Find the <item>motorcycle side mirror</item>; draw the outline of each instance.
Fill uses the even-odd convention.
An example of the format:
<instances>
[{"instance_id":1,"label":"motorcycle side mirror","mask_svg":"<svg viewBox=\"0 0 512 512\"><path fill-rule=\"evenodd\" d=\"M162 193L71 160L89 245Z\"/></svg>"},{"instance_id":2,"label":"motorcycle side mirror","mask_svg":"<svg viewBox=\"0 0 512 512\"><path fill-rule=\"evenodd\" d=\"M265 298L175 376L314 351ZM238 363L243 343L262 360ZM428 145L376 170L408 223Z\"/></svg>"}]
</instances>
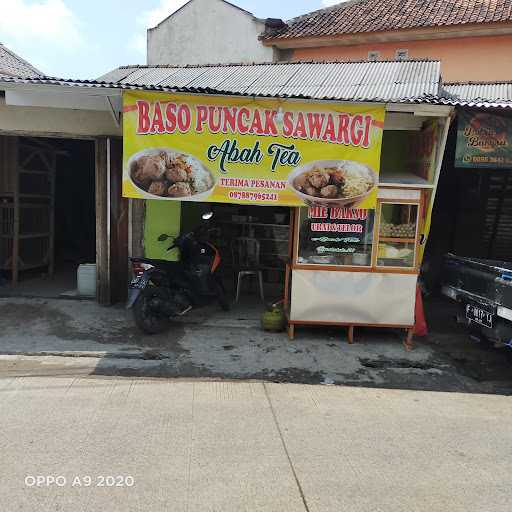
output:
<instances>
[{"instance_id":1,"label":"motorcycle side mirror","mask_svg":"<svg viewBox=\"0 0 512 512\"><path fill-rule=\"evenodd\" d=\"M211 211L210 211L208 212L207 212L202 215L202 219L205 220L210 220L214 215L215 214Z\"/></svg>"},{"instance_id":2,"label":"motorcycle side mirror","mask_svg":"<svg viewBox=\"0 0 512 512\"><path fill-rule=\"evenodd\" d=\"M158 241L161 242L167 241L170 237L169 235L163 234L158 237Z\"/></svg>"}]
</instances>

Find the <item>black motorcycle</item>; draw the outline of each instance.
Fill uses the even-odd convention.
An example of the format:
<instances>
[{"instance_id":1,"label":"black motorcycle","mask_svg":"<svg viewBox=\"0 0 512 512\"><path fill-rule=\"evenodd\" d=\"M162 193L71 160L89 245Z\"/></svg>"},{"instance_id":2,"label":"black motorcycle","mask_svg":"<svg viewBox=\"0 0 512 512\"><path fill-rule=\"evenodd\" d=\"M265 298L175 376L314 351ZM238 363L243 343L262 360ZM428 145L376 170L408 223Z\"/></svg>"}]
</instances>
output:
<instances>
[{"instance_id":1,"label":"black motorcycle","mask_svg":"<svg viewBox=\"0 0 512 512\"><path fill-rule=\"evenodd\" d=\"M139 329L148 334L155 334L163 332L168 328L173 317L182 316L193 309L205 306L217 301L223 310L229 310L229 301L219 274L221 259L218 249L206 240L207 229L202 225L188 233L179 235L167 250L179 249L180 261L176 262L138 258L131 258L134 277L129 287L128 309L133 309L134 319ZM210 211L202 216L203 220L209 220L214 216ZM157 239L163 242L173 237L162 235Z\"/></svg>"}]
</instances>

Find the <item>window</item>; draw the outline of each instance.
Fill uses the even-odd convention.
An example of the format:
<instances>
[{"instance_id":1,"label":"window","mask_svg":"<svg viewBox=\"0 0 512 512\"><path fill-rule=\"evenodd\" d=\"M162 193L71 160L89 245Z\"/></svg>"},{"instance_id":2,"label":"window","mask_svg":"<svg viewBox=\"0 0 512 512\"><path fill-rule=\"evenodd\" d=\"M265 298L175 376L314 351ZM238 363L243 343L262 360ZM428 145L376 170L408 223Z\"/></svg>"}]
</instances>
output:
<instances>
[{"instance_id":1,"label":"window","mask_svg":"<svg viewBox=\"0 0 512 512\"><path fill-rule=\"evenodd\" d=\"M379 239L377 261L377 266L382 267L392 267L413 268L415 265L415 257L417 237L418 213L419 205L413 204L382 203L380 206L380 222Z\"/></svg>"},{"instance_id":2,"label":"window","mask_svg":"<svg viewBox=\"0 0 512 512\"><path fill-rule=\"evenodd\" d=\"M409 58L409 54L407 49L398 49L397 51L396 49L395 56L396 60L403 61L401 60L406 60Z\"/></svg>"},{"instance_id":3,"label":"window","mask_svg":"<svg viewBox=\"0 0 512 512\"><path fill-rule=\"evenodd\" d=\"M373 231L375 210L356 209L336 207L330 208L319 206L301 208L299 216L299 242L297 258L297 263L307 265L340 266L354 266L371 267L372 260Z\"/></svg>"},{"instance_id":4,"label":"window","mask_svg":"<svg viewBox=\"0 0 512 512\"><path fill-rule=\"evenodd\" d=\"M378 61L380 57L380 52L378 51L369 51L368 54L368 61Z\"/></svg>"}]
</instances>

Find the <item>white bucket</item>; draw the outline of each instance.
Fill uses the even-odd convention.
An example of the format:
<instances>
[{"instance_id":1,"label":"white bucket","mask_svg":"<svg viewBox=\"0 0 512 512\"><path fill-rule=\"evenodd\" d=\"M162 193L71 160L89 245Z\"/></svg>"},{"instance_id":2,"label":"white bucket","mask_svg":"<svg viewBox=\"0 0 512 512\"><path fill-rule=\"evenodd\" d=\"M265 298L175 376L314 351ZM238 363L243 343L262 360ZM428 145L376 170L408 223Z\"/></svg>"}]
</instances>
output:
<instances>
[{"instance_id":1,"label":"white bucket","mask_svg":"<svg viewBox=\"0 0 512 512\"><path fill-rule=\"evenodd\" d=\"M97 271L96 264L83 264L78 267L77 274L77 281L78 295L85 297L96 297L96 291Z\"/></svg>"}]
</instances>

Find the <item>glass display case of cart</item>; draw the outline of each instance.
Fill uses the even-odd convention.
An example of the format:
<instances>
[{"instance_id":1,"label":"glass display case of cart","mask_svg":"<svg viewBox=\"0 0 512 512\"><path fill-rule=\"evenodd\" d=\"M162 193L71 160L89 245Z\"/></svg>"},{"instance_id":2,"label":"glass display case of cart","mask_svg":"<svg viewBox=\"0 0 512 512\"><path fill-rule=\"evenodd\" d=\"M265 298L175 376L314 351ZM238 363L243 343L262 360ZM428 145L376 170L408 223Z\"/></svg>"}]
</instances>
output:
<instances>
[{"instance_id":1,"label":"glass display case of cart","mask_svg":"<svg viewBox=\"0 0 512 512\"><path fill-rule=\"evenodd\" d=\"M416 266L416 253L418 233L419 204L410 203L388 202L379 202L379 239L376 260L376 267L413 268Z\"/></svg>"},{"instance_id":2,"label":"glass display case of cart","mask_svg":"<svg viewBox=\"0 0 512 512\"><path fill-rule=\"evenodd\" d=\"M317 206L298 209L295 216L295 231L297 235L294 246L293 267L314 270L331 270L410 273L417 271L419 260L418 256L421 218L422 214L422 191L416 190L387 189L380 192L376 209L329 208Z\"/></svg>"}]
</instances>

